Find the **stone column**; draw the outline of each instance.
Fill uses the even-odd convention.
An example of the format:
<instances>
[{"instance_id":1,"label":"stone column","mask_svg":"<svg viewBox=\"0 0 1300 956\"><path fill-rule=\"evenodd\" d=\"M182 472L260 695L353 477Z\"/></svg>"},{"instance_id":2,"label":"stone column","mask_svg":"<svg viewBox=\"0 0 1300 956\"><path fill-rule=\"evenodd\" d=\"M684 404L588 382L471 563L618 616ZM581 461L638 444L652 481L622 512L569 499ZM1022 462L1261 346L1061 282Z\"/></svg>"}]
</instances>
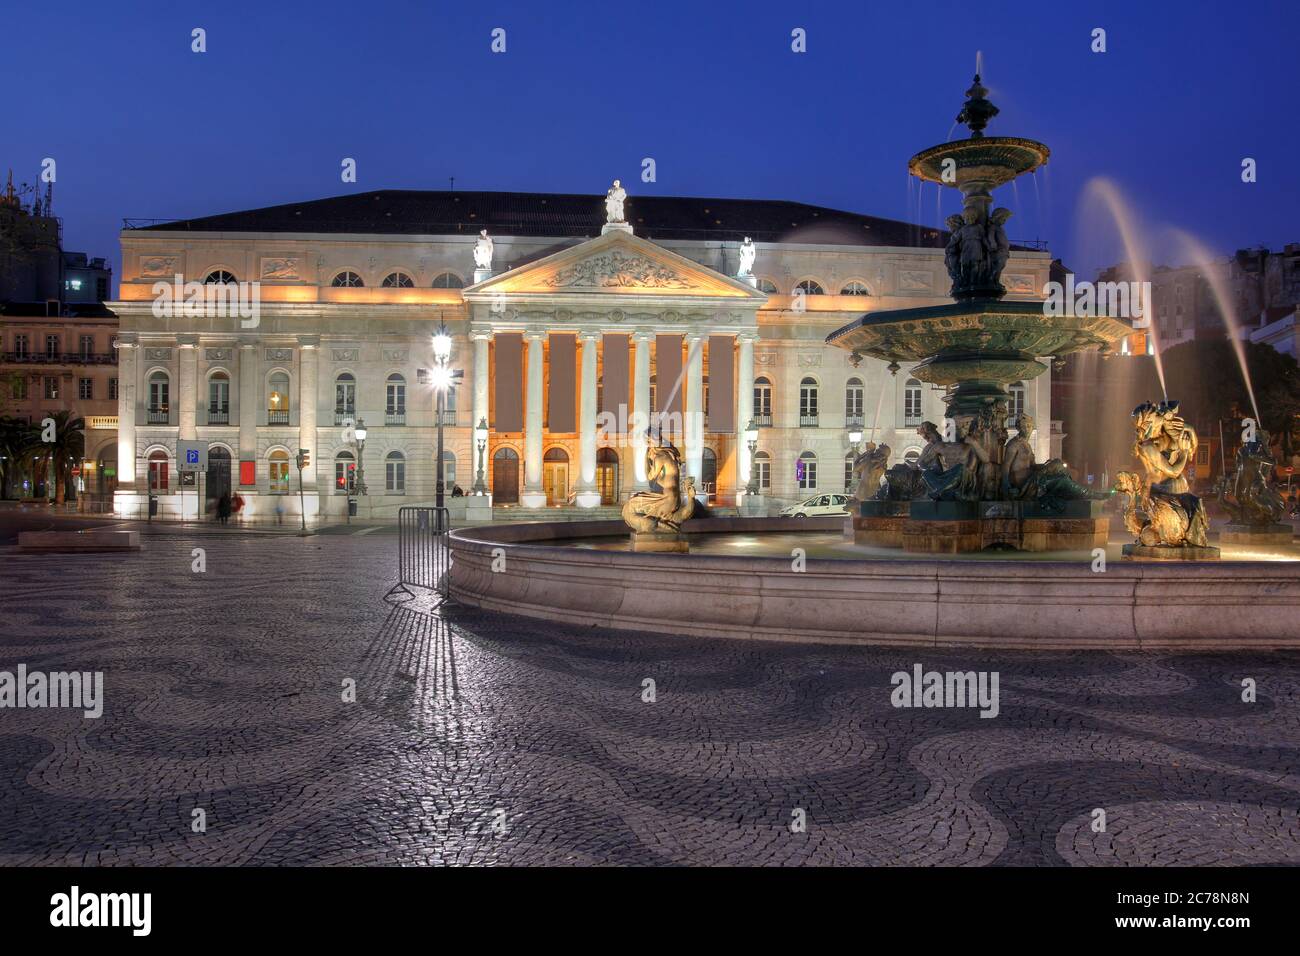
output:
<instances>
[{"instance_id":1,"label":"stone column","mask_svg":"<svg viewBox=\"0 0 1300 956\"><path fill-rule=\"evenodd\" d=\"M753 417L754 379L754 343L757 337L754 333L740 333L737 337L739 349L737 382L736 383L737 417L736 421L738 441L737 450L737 499L741 501L751 476L752 462L744 434Z\"/></svg>"},{"instance_id":2,"label":"stone column","mask_svg":"<svg viewBox=\"0 0 1300 956\"><path fill-rule=\"evenodd\" d=\"M637 490L648 490L645 462L646 446L646 432L650 423L650 360L654 333L639 330L630 337L635 349L634 362L633 411L629 427L632 431L631 440L633 455L635 486Z\"/></svg>"},{"instance_id":3,"label":"stone column","mask_svg":"<svg viewBox=\"0 0 1300 956\"><path fill-rule=\"evenodd\" d=\"M478 469L481 463L484 471L485 481L490 486L491 476L488 466L487 457L490 451L486 444L483 450L481 462L476 440L473 436L473 429L477 429L480 421L486 421L489 415L490 393L489 345L491 337L491 331L473 330L470 336L474 345L473 395L471 430L472 456L472 468L471 483L477 479Z\"/></svg>"},{"instance_id":4,"label":"stone column","mask_svg":"<svg viewBox=\"0 0 1300 956\"><path fill-rule=\"evenodd\" d=\"M543 378L543 346L544 332L528 332L524 334L528 345L527 368L527 388L525 418L525 482L520 501L523 506L529 508L545 508L546 498L543 486L543 406L544 399Z\"/></svg>"},{"instance_id":5,"label":"stone column","mask_svg":"<svg viewBox=\"0 0 1300 956\"><path fill-rule=\"evenodd\" d=\"M196 418L199 397L197 391L197 336L178 336L177 342L179 355L179 392L177 404L179 409L178 426L178 438L184 440L193 440L197 439Z\"/></svg>"},{"instance_id":6,"label":"stone column","mask_svg":"<svg viewBox=\"0 0 1300 956\"><path fill-rule=\"evenodd\" d=\"M578 507L593 508L600 504L600 495L595 482L597 439L597 351L601 337L599 332L585 332L580 335L581 351L581 392L579 427L580 439L580 458L576 500Z\"/></svg>"},{"instance_id":7,"label":"stone column","mask_svg":"<svg viewBox=\"0 0 1300 956\"><path fill-rule=\"evenodd\" d=\"M118 340L118 411L117 456L118 492L139 492L136 482L136 419L139 369L138 364L139 347L136 343Z\"/></svg>"},{"instance_id":8,"label":"stone column","mask_svg":"<svg viewBox=\"0 0 1300 956\"><path fill-rule=\"evenodd\" d=\"M319 337L304 337L299 340L298 412L299 422L299 447L310 451L311 465L302 472L303 492L305 496L317 496L319 491L317 480L318 469L326 467L320 460L322 450L319 445L317 431L318 395L317 372ZM314 501L309 498L305 503L308 516L319 513L319 500Z\"/></svg>"},{"instance_id":9,"label":"stone column","mask_svg":"<svg viewBox=\"0 0 1300 956\"><path fill-rule=\"evenodd\" d=\"M685 336L687 353L684 435L685 442L686 474L695 479L697 499L707 505L707 496L702 486L703 423L704 408L703 401L703 352L704 334L692 332Z\"/></svg>"},{"instance_id":10,"label":"stone column","mask_svg":"<svg viewBox=\"0 0 1300 956\"><path fill-rule=\"evenodd\" d=\"M239 461L257 461L257 430L259 414L259 381L256 344L242 344L239 348L239 364L238 368L239 382Z\"/></svg>"}]
</instances>

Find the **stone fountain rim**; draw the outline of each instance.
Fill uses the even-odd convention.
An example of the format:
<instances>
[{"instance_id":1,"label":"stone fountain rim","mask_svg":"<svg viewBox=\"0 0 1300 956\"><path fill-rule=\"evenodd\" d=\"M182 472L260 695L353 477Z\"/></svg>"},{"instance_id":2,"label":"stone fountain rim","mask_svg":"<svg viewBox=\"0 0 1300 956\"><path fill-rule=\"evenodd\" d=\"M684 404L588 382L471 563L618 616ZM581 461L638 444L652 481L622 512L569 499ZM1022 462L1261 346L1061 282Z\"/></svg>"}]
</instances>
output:
<instances>
[{"instance_id":1,"label":"stone fountain rim","mask_svg":"<svg viewBox=\"0 0 1300 956\"><path fill-rule=\"evenodd\" d=\"M1051 155L1051 149L1041 142L1024 137L1004 136L984 136L977 138L973 137L935 145L917 153L908 162L908 173L921 180L956 187L957 183L944 181L941 176L929 174L923 166L927 161L965 151L970 152L982 147L1008 147L1026 150L1039 156L1037 161L1020 171L1017 175L1033 172L1047 164ZM971 163L968 167L978 167L989 163ZM958 168L963 168L959 162Z\"/></svg>"},{"instance_id":2,"label":"stone fountain rim","mask_svg":"<svg viewBox=\"0 0 1300 956\"><path fill-rule=\"evenodd\" d=\"M1043 316L1044 302L1040 300L1022 300L972 299L957 301L936 306L924 306L906 309L896 309L864 313L857 319L828 334L825 340L828 344L834 344L837 339L857 329L884 326L902 322L960 317L974 315ZM1119 323L1125 330L1124 334L1132 330L1131 323L1120 317L1098 315L1082 316L1068 313L1055 318L1062 320L1075 319L1097 321L1101 320Z\"/></svg>"}]
</instances>

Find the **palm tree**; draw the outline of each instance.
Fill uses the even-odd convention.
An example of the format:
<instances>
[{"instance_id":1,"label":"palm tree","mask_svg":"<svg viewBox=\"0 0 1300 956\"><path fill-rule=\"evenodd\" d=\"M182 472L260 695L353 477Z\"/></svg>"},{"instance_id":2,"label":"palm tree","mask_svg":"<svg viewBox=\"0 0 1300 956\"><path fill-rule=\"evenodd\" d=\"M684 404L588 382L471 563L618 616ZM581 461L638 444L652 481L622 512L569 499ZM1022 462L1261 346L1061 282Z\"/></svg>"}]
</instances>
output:
<instances>
[{"instance_id":1,"label":"palm tree","mask_svg":"<svg viewBox=\"0 0 1300 956\"><path fill-rule=\"evenodd\" d=\"M52 441L43 441L46 430L43 424L35 426L35 443L27 449L24 457L32 466L34 472L40 470L45 474L47 481L55 482L55 505L64 503L67 480L70 476L71 467L83 458L85 446L84 419L80 417L72 418L70 411L62 410L50 414L54 424Z\"/></svg>"},{"instance_id":2,"label":"palm tree","mask_svg":"<svg viewBox=\"0 0 1300 956\"><path fill-rule=\"evenodd\" d=\"M27 454L39 436L28 422L22 419L7 417L0 417L0 498L7 498L10 487L15 478L22 473Z\"/></svg>"}]
</instances>

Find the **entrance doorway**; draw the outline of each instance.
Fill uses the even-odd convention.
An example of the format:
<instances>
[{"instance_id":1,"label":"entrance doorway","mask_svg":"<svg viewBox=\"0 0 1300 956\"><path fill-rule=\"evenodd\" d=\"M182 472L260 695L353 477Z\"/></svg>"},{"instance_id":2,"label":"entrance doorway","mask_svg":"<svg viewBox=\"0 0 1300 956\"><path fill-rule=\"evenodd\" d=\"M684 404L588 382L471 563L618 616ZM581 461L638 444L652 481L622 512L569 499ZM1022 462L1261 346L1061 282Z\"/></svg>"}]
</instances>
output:
<instances>
[{"instance_id":1,"label":"entrance doorway","mask_svg":"<svg viewBox=\"0 0 1300 956\"><path fill-rule=\"evenodd\" d=\"M600 505L614 505L618 499L618 481L619 461L616 449L605 447L597 450L596 484L600 495Z\"/></svg>"},{"instance_id":2,"label":"entrance doorway","mask_svg":"<svg viewBox=\"0 0 1300 956\"><path fill-rule=\"evenodd\" d=\"M702 487L698 491L707 495L707 501L712 504L716 499L717 481L717 459L716 454L712 448L706 446L702 449L701 476Z\"/></svg>"},{"instance_id":3,"label":"entrance doorway","mask_svg":"<svg viewBox=\"0 0 1300 956\"><path fill-rule=\"evenodd\" d=\"M567 452L561 448L553 448L545 453L543 461L543 489L546 495L548 505L565 505L568 500L568 480L569 458Z\"/></svg>"},{"instance_id":4,"label":"entrance doorway","mask_svg":"<svg viewBox=\"0 0 1300 956\"><path fill-rule=\"evenodd\" d=\"M213 445L208 450L208 467L205 478L205 502L209 512L215 511L215 503L225 494L231 493L231 456L229 451L222 447Z\"/></svg>"},{"instance_id":5,"label":"entrance doorway","mask_svg":"<svg viewBox=\"0 0 1300 956\"><path fill-rule=\"evenodd\" d=\"M517 504L519 500L519 455L510 447L501 447L493 454L492 469L492 489L494 504Z\"/></svg>"}]
</instances>

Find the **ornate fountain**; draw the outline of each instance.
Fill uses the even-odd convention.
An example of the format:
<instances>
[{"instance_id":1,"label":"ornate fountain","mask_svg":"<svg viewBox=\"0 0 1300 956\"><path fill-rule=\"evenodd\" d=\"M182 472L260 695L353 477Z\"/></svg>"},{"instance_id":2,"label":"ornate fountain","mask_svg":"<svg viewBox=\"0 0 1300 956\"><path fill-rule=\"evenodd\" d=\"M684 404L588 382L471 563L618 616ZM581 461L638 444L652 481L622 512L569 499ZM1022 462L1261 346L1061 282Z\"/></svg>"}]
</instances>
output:
<instances>
[{"instance_id":1,"label":"ornate fountain","mask_svg":"<svg viewBox=\"0 0 1300 956\"><path fill-rule=\"evenodd\" d=\"M859 501L859 514L851 517L855 540L925 552L961 552L1002 545L1026 550L1074 550L1105 546L1109 528L1100 501L1108 496L1076 485L1061 461L1035 462L1029 442L1032 420L1008 423L1009 384L1033 379L1047 370L1042 361L1093 348L1106 352L1132 329L1127 321L1104 315L1049 315L1041 301L1006 301L1001 275L1012 250L1004 228L1011 211L993 206L992 190L1042 166L1051 154L1044 144L1019 137L985 137L984 128L998 112L976 75L958 120L971 130L970 138L933 146L910 159L909 173L923 180L958 189L964 197L962 215L950 217L945 263L952 282L953 304L870 313L829 335L826 341L851 352L855 362L869 356L888 362L895 374L902 363L916 363L909 374L921 381L946 388L947 434L929 421L919 429L928 444L916 466L894 465L874 498ZM864 485L879 467L880 450L871 446L863 456Z\"/></svg>"}]
</instances>

